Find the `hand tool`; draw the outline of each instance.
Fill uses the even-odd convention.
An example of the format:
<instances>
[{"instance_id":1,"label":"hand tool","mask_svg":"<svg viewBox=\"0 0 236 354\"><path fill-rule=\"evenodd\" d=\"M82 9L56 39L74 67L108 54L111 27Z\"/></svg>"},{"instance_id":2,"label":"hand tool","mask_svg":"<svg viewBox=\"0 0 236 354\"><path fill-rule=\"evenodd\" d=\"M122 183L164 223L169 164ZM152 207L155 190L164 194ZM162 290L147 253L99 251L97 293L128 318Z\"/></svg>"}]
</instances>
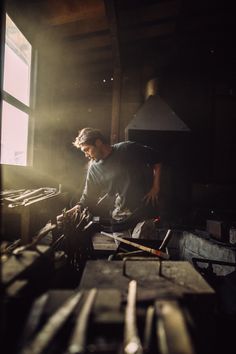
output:
<instances>
[{"instance_id":1,"label":"hand tool","mask_svg":"<svg viewBox=\"0 0 236 354\"><path fill-rule=\"evenodd\" d=\"M82 296L82 292L78 292L65 301L59 309L51 316L43 327L29 343L21 350L20 354L42 354L49 345L58 332L62 327L68 319L80 301Z\"/></svg>"},{"instance_id":2,"label":"hand tool","mask_svg":"<svg viewBox=\"0 0 236 354\"><path fill-rule=\"evenodd\" d=\"M193 354L195 353L184 316L182 311L177 301L173 300L158 300L155 304L156 311L157 317L157 337L158 353L163 354Z\"/></svg>"},{"instance_id":3,"label":"hand tool","mask_svg":"<svg viewBox=\"0 0 236 354\"><path fill-rule=\"evenodd\" d=\"M128 240L124 239L121 237L117 236L113 236L113 235L102 231L101 234L105 236L107 236L114 239L115 240L117 240L123 243L125 243L129 245L142 250L148 253L154 254L155 255L160 258L165 259L169 259L170 257L168 254L159 250L153 249L149 247L144 246Z\"/></svg>"},{"instance_id":4,"label":"hand tool","mask_svg":"<svg viewBox=\"0 0 236 354\"><path fill-rule=\"evenodd\" d=\"M12 254L16 256L28 249L32 249L35 250L40 253L39 251L36 247L40 240L47 235L49 231L51 231L57 227L57 225L50 222L48 222L38 233L33 239L31 243L25 245L17 248L13 250Z\"/></svg>"},{"instance_id":5,"label":"hand tool","mask_svg":"<svg viewBox=\"0 0 236 354\"><path fill-rule=\"evenodd\" d=\"M86 343L87 331L89 320L94 302L97 294L97 289L93 288L93 289L89 290L87 297L76 319L75 328L72 335L68 348L66 352L68 354L81 354L86 352Z\"/></svg>"},{"instance_id":6,"label":"hand tool","mask_svg":"<svg viewBox=\"0 0 236 354\"><path fill-rule=\"evenodd\" d=\"M125 316L124 339L124 353L127 354L141 354L144 352L143 351L140 339L138 335L138 331L136 317L136 301L137 285L137 281L133 280L129 282L129 285L127 299L127 303L125 312Z\"/></svg>"},{"instance_id":7,"label":"hand tool","mask_svg":"<svg viewBox=\"0 0 236 354\"><path fill-rule=\"evenodd\" d=\"M168 230L159 248L159 250L161 250L165 249L172 236L172 232L171 231L173 230L169 229Z\"/></svg>"}]
</instances>

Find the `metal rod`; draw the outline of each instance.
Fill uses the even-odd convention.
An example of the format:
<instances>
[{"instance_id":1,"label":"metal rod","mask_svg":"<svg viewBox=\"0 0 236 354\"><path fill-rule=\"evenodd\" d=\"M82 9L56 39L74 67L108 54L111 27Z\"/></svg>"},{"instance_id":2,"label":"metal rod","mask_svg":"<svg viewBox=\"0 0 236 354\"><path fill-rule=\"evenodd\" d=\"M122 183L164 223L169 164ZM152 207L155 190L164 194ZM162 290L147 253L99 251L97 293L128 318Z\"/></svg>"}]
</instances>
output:
<instances>
[{"instance_id":1,"label":"metal rod","mask_svg":"<svg viewBox=\"0 0 236 354\"><path fill-rule=\"evenodd\" d=\"M86 345L87 331L89 320L91 313L92 308L97 294L97 289L94 288L90 290L79 314L77 317L74 331L73 332L68 348L66 352L68 354L80 354L85 353L86 349Z\"/></svg>"},{"instance_id":2,"label":"metal rod","mask_svg":"<svg viewBox=\"0 0 236 354\"><path fill-rule=\"evenodd\" d=\"M61 194L60 192L51 192L53 193L45 194L46 195L38 198L35 198L35 199L28 202L26 202L25 206L27 206L43 200L44 200L55 197Z\"/></svg>"},{"instance_id":3,"label":"metal rod","mask_svg":"<svg viewBox=\"0 0 236 354\"><path fill-rule=\"evenodd\" d=\"M149 306L146 313L145 325L144 334L143 345L144 351L145 353L149 353L151 348L153 333L154 323L155 311L154 306Z\"/></svg>"},{"instance_id":4,"label":"metal rod","mask_svg":"<svg viewBox=\"0 0 236 354\"><path fill-rule=\"evenodd\" d=\"M170 256L166 253L159 250L153 249L136 243L122 238L118 236L114 236L108 233L102 231L101 234L105 236L107 236L114 239L115 240L117 240L123 243L125 243L129 245L142 250L149 253L156 255L156 256L166 260L170 258Z\"/></svg>"},{"instance_id":5,"label":"metal rod","mask_svg":"<svg viewBox=\"0 0 236 354\"><path fill-rule=\"evenodd\" d=\"M67 300L49 319L40 331L28 345L22 349L21 354L42 354L47 347L58 332L65 323L68 318L71 314L81 299L82 293L78 292Z\"/></svg>"},{"instance_id":6,"label":"metal rod","mask_svg":"<svg viewBox=\"0 0 236 354\"><path fill-rule=\"evenodd\" d=\"M166 247L172 236L171 229L168 229L168 230L165 237L164 238L161 245L160 244L159 250L162 250Z\"/></svg>"},{"instance_id":7,"label":"metal rod","mask_svg":"<svg viewBox=\"0 0 236 354\"><path fill-rule=\"evenodd\" d=\"M50 222L48 222L37 234L30 243L27 244L23 246L21 246L13 250L12 254L14 255L18 255L24 251L30 249L32 249L38 251L35 246L39 243L40 240L44 237L51 231L56 228L57 225Z\"/></svg>"},{"instance_id":8,"label":"metal rod","mask_svg":"<svg viewBox=\"0 0 236 354\"><path fill-rule=\"evenodd\" d=\"M127 302L125 314L125 318L124 339L124 353L127 354L141 354L144 352L143 351L140 339L138 335L138 331L136 317L136 303L137 285L137 281L133 280L129 282L128 294L127 297Z\"/></svg>"},{"instance_id":9,"label":"metal rod","mask_svg":"<svg viewBox=\"0 0 236 354\"><path fill-rule=\"evenodd\" d=\"M29 197L34 196L32 195L36 195L40 192L44 190L43 188L40 188L26 193L24 193L18 197L12 198L4 198L8 201L13 202L17 202Z\"/></svg>"},{"instance_id":10,"label":"metal rod","mask_svg":"<svg viewBox=\"0 0 236 354\"><path fill-rule=\"evenodd\" d=\"M184 313L181 309L177 301L173 300L158 300L155 304L156 313L157 317L157 322L156 327L157 335L158 353L163 354L194 354L195 352L193 347L191 338L188 330L186 321L184 315Z\"/></svg>"},{"instance_id":11,"label":"metal rod","mask_svg":"<svg viewBox=\"0 0 236 354\"><path fill-rule=\"evenodd\" d=\"M22 242L21 239L18 239L4 249L2 250L1 251L1 256L4 255L10 255L14 250L15 249L20 246L21 242Z\"/></svg>"},{"instance_id":12,"label":"metal rod","mask_svg":"<svg viewBox=\"0 0 236 354\"><path fill-rule=\"evenodd\" d=\"M48 293L45 293L39 297L34 303L29 315L25 327L24 325L24 330L22 336L22 341L20 346L22 346L28 341L32 338L35 333L37 328L39 325L42 314L49 297Z\"/></svg>"},{"instance_id":13,"label":"metal rod","mask_svg":"<svg viewBox=\"0 0 236 354\"><path fill-rule=\"evenodd\" d=\"M108 197L109 194L107 192L104 196L100 197L96 205L98 205L104 200Z\"/></svg>"}]
</instances>

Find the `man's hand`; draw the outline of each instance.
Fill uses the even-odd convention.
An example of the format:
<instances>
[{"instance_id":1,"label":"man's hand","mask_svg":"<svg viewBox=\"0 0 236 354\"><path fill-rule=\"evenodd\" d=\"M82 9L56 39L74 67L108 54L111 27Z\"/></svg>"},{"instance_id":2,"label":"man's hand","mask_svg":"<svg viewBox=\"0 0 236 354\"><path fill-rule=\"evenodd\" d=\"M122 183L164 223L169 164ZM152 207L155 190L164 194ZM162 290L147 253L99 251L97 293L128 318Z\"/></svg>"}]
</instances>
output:
<instances>
[{"instance_id":1,"label":"man's hand","mask_svg":"<svg viewBox=\"0 0 236 354\"><path fill-rule=\"evenodd\" d=\"M160 190L160 181L161 169L161 165L160 163L153 165L153 184L151 190L144 196L143 200L144 200L146 205L150 203L151 201L152 206L155 207L158 201L158 197Z\"/></svg>"},{"instance_id":2,"label":"man's hand","mask_svg":"<svg viewBox=\"0 0 236 354\"><path fill-rule=\"evenodd\" d=\"M148 205L150 202L154 208L157 204L158 200L159 188L155 186L153 186L149 192L144 196L143 200L144 200L146 205Z\"/></svg>"},{"instance_id":3,"label":"man's hand","mask_svg":"<svg viewBox=\"0 0 236 354\"><path fill-rule=\"evenodd\" d=\"M63 224L67 221L71 221L75 220L77 216L80 211L80 207L81 206L77 205L75 206L64 213L59 215L56 217L57 221L57 226L58 228L62 228Z\"/></svg>"}]
</instances>

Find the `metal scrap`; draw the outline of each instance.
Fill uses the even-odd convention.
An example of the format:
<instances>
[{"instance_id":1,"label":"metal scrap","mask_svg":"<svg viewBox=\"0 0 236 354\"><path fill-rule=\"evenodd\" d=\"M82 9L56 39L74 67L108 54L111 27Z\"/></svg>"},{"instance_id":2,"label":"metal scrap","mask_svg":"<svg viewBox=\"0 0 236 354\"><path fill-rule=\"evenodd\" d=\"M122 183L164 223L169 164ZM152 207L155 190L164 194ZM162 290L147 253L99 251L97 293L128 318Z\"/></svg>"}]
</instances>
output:
<instances>
[{"instance_id":1,"label":"metal scrap","mask_svg":"<svg viewBox=\"0 0 236 354\"><path fill-rule=\"evenodd\" d=\"M72 335L68 348L66 352L68 354L81 354L86 352L86 345L87 331L89 320L93 306L97 294L97 290L98 289L94 288L89 291L89 292L81 310L76 320L75 328Z\"/></svg>"},{"instance_id":2,"label":"metal scrap","mask_svg":"<svg viewBox=\"0 0 236 354\"><path fill-rule=\"evenodd\" d=\"M127 304L125 314L125 318L124 341L124 353L127 354L142 354L143 350L140 339L138 335L138 330L136 320L136 299L137 287L137 283L135 280L131 280L129 284L128 294L127 299Z\"/></svg>"},{"instance_id":3,"label":"metal scrap","mask_svg":"<svg viewBox=\"0 0 236 354\"><path fill-rule=\"evenodd\" d=\"M48 347L52 340L65 323L76 307L80 301L83 294L79 292L74 295L67 300L48 320L41 330L32 340L31 342L22 349L21 354L42 354L47 347Z\"/></svg>"},{"instance_id":4,"label":"metal scrap","mask_svg":"<svg viewBox=\"0 0 236 354\"><path fill-rule=\"evenodd\" d=\"M27 189L15 190L6 191L1 193L1 199L3 203L3 204L7 204L8 207L11 208L22 206L27 206L42 200L50 198L58 195L62 193L55 188L47 187L40 187L42 188L34 189Z\"/></svg>"}]
</instances>

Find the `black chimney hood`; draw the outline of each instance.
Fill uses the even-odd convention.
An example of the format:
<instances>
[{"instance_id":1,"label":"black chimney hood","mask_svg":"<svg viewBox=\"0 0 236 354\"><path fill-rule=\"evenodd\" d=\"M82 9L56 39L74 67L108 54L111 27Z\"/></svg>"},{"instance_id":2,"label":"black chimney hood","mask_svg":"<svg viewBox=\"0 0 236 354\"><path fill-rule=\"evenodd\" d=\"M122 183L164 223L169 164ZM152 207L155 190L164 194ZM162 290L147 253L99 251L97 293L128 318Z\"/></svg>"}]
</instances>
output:
<instances>
[{"instance_id":1,"label":"black chimney hood","mask_svg":"<svg viewBox=\"0 0 236 354\"><path fill-rule=\"evenodd\" d=\"M151 146L159 151L165 159L178 161L180 156L184 157L189 149L188 147L191 140L191 131L187 125L177 115L173 110L160 96L158 87L159 85L158 78L153 78L147 82L145 89L145 101L125 129L125 136L126 140L132 140L147 145Z\"/></svg>"},{"instance_id":2,"label":"black chimney hood","mask_svg":"<svg viewBox=\"0 0 236 354\"><path fill-rule=\"evenodd\" d=\"M177 115L162 98L158 95L151 95L140 108L126 128L126 135L128 135L128 131L131 130L167 131L171 132L190 132L190 130L187 126Z\"/></svg>"}]
</instances>

